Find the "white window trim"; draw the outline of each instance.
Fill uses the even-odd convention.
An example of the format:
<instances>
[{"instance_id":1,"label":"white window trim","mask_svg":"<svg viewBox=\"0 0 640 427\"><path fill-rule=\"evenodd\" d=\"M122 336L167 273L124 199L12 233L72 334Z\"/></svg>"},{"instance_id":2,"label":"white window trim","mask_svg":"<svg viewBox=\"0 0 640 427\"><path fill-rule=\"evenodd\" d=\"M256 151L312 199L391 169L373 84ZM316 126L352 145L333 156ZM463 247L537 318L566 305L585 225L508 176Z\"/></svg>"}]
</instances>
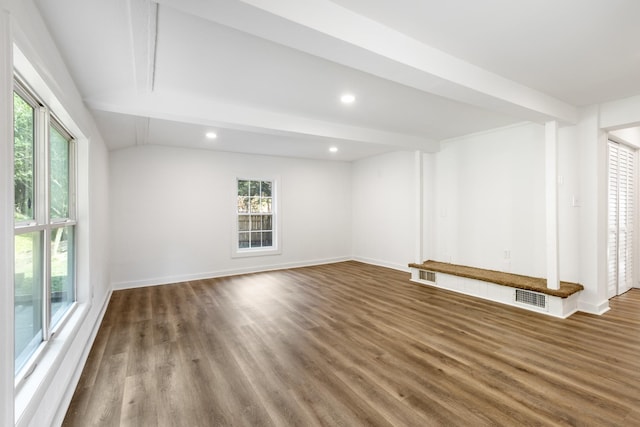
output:
<instances>
[{"instance_id":1,"label":"white window trim","mask_svg":"<svg viewBox=\"0 0 640 427\"><path fill-rule=\"evenodd\" d=\"M238 258L279 255L282 253L282 233L280 209L281 198L280 191L280 177L269 177L249 176L242 174L235 177L233 182L232 203L231 201L232 211L232 238L231 243L232 247L231 258ZM238 231L237 194L238 180L264 181L268 181L272 182L272 186L273 202L272 206L273 234L273 244L271 247L253 248L239 248L238 241Z\"/></svg>"}]
</instances>

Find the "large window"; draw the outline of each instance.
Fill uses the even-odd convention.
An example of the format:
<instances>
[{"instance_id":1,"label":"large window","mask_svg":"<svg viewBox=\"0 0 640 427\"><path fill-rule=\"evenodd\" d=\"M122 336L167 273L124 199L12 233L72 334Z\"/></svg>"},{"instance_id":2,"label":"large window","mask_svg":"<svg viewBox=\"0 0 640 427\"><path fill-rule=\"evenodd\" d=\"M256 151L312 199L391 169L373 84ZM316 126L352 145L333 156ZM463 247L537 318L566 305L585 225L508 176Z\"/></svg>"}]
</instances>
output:
<instances>
[{"instance_id":1,"label":"large window","mask_svg":"<svg viewBox=\"0 0 640 427\"><path fill-rule=\"evenodd\" d=\"M15 295L14 304L15 326L15 373L17 374L27 366L37 352L52 336L76 300L75 283L75 150L74 140L59 122L26 86L16 80L14 95L14 172L15 276L14 281Z\"/></svg>"},{"instance_id":2,"label":"large window","mask_svg":"<svg viewBox=\"0 0 640 427\"><path fill-rule=\"evenodd\" d=\"M274 209L274 181L237 179L237 247L239 251L249 251L259 249L272 249L274 246L275 232Z\"/></svg>"}]
</instances>

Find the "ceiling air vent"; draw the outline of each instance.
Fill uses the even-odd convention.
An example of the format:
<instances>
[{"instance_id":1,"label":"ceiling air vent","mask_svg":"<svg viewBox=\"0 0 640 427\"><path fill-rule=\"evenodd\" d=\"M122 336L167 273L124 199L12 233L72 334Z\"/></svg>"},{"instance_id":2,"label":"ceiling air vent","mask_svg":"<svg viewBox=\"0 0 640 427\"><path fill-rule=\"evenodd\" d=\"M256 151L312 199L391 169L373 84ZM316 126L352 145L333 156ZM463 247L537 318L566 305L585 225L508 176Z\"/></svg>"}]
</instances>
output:
<instances>
[{"instance_id":1,"label":"ceiling air vent","mask_svg":"<svg viewBox=\"0 0 640 427\"><path fill-rule=\"evenodd\" d=\"M435 283L436 281L436 273L432 271L420 270L420 279L426 281Z\"/></svg>"},{"instance_id":2,"label":"ceiling air vent","mask_svg":"<svg viewBox=\"0 0 640 427\"><path fill-rule=\"evenodd\" d=\"M547 295L526 290L516 289L515 292L515 301L522 304L544 309L547 309Z\"/></svg>"}]
</instances>

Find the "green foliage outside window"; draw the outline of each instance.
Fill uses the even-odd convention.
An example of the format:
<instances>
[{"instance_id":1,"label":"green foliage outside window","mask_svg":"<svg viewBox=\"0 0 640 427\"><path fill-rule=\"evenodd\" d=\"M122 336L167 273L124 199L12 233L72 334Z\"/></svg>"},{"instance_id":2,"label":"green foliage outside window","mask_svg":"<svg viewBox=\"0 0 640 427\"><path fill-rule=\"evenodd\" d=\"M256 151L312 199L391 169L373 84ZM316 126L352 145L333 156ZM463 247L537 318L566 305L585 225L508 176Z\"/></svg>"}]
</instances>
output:
<instances>
[{"instance_id":1,"label":"green foliage outside window","mask_svg":"<svg viewBox=\"0 0 640 427\"><path fill-rule=\"evenodd\" d=\"M34 131L34 108L14 92L14 186L15 196L14 219L17 221L22 221L34 218Z\"/></svg>"},{"instance_id":2,"label":"green foliage outside window","mask_svg":"<svg viewBox=\"0 0 640 427\"><path fill-rule=\"evenodd\" d=\"M51 187L50 192L50 218L69 218L69 178L70 174L69 167L69 140L59 132L53 125L50 129L50 183Z\"/></svg>"}]
</instances>

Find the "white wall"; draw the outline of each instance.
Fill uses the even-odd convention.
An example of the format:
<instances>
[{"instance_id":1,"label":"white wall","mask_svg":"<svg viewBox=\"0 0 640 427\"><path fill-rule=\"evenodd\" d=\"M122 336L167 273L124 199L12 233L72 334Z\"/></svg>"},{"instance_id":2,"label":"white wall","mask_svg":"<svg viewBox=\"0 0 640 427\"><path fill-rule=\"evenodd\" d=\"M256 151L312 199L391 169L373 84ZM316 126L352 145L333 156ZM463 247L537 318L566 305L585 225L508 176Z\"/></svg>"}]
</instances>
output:
<instances>
[{"instance_id":1,"label":"white wall","mask_svg":"<svg viewBox=\"0 0 640 427\"><path fill-rule=\"evenodd\" d=\"M269 269L306 265L348 259L350 254L351 216L350 163L317 161L154 146L149 145L111 152L110 165L112 258L112 280L116 289ZM264 179L277 178L279 182L280 211L282 226L282 254L256 257L232 258L232 229L235 219L235 187L237 177Z\"/></svg>"},{"instance_id":2,"label":"white wall","mask_svg":"<svg viewBox=\"0 0 640 427\"><path fill-rule=\"evenodd\" d=\"M426 197L435 197L434 232L436 240L435 256L437 260L540 277L544 277L546 269L544 161L544 127L536 124L523 124L484 133L471 135L443 142L440 151L436 155L435 194Z\"/></svg>"},{"instance_id":3,"label":"white wall","mask_svg":"<svg viewBox=\"0 0 640 427\"><path fill-rule=\"evenodd\" d=\"M580 282L579 262L580 243L579 222L583 201L581 184L579 176L579 160L580 142L577 136L577 128L573 126L559 128L558 137L558 208L559 276L562 281Z\"/></svg>"},{"instance_id":4,"label":"white wall","mask_svg":"<svg viewBox=\"0 0 640 427\"><path fill-rule=\"evenodd\" d=\"M414 262L417 235L415 215L420 201L416 197L416 167L414 153L402 151L376 156L354 162L351 181L353 197L353 258L362 261L408 271L407 263Z\"/></svg>"},{"instance_id":5,"label":"white wall","mask_svg":"<svg viewBox=\"0 0 640 427\"><path fill-rule=\"evenodd\" d=\"M17 392L13 392L13 362L9 368L3 362L1 376L3 387L0 393L3 403L2 407L11 406L16 398L15 422L21 426L46 426L59 424L74 390L110 291L107 248L109 241L107 209L108 201L108 158L105 146L91 118L37 9L31 0L16 2L1 1L0 5L9 14L10 36L28 63L15 63L23 76L79 140L79 177L78 276L78 308L65 327L53 339L33 372ZM13 348L13 330L0 329L2 349ZM3 204L1 223L13 222L12 203L5 209ZM14 425L14 414L3 410L0 419L0 425ZM13 292L10 297L2 300L0 310L13 313ZM13 63L12 52L3 46L1 53L3 62ZM0 169L9 170L13 158L0 157ZM4 147L13 145L10 136L3 134L0 142ZM0 188L9 189L8 200L12 199L12 183L3 182ZM1 250L13 258L13 244ZM12 278L3 271L3 283L12 283ZM1 78L11 80L11 72ZM3 97L3 102L10 102L11 97ZM7 383L10 384L9 392L5 392Z\"/></svg>"}]
</instances>

